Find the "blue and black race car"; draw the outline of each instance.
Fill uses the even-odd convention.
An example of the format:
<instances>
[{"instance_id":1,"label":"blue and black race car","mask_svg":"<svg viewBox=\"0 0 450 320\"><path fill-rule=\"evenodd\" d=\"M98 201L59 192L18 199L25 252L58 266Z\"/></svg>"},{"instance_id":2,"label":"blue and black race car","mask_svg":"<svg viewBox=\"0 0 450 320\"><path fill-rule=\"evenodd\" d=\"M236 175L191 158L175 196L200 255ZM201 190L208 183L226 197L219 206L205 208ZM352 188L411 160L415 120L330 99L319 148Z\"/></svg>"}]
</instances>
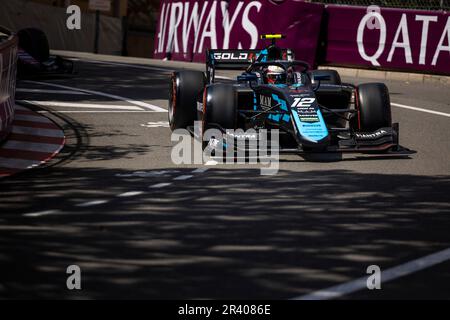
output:
<instances>
[{"instance_id":1,"label":"blue and black race car","mask_svg":"<svg viewBox=\"0 0 450 320\"><path fill-rule=\"evenodd\" d=\"M280 152L298 153L321 152L339 152L382 153L388 155L408 155L414 152L399 146L399 125L392 122L389 92L384 83L369 83L358 85L342 83L339 74L334 70L311 70L308 64L302 61L296 61L291 50L278 48L273 41L265 50L211 50L207 52L206 72L194 71L173 72L170 83L169 110L169 121L171 129L192 128L194 121L202 121L203 132L209 128L219 129L226 135L227 129L278 129L280 137ZM219 69L245 69L232 83L216 82L215 71ZM265 35L266 39L281 39L281 35Z\"/></svg>"}]
</instances>

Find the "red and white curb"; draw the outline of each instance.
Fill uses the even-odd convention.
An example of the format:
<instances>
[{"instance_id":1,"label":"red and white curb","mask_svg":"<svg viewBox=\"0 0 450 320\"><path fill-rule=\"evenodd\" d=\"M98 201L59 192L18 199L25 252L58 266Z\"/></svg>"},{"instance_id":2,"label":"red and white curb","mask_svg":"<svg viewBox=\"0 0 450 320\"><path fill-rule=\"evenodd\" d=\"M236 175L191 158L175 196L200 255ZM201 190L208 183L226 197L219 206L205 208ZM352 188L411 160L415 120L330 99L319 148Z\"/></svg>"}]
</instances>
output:
<instances>
[{"instance_id":1,"label":"red and white curb","mask_svg":"<svg viewBox=\"0 0 450 320\"><path fill-rule=\"evenodd\" d=\"M49 119L27 108L16 105L15 110L15 118L13 122L12 132L5 142L0 147L0 177L8 176L24 170L36 167L48 161L58 154L63 147L65 142L65 137L62 129Z\"/></svg>"}]
</instances>

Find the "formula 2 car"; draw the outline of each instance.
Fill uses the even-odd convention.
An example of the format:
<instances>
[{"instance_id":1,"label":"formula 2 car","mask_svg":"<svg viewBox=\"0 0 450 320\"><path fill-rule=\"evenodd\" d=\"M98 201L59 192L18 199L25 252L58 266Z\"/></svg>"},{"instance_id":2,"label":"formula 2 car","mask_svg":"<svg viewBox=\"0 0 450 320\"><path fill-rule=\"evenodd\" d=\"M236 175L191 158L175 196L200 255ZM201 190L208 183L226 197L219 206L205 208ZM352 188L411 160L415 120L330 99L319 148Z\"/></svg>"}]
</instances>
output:
<instances>
[{"instance_id":1,"label":"formula 2 car","mask_svg":"<svg viewBox=\"0 0 450 320\"><path fill-rule=\"evenodd\" d=\"M206 60L206 72L192 71L174 72L171 77L169 103L169 121L171 129L186 128L191 130L195 120L202 121L203 132L209 128L219 129L226 135L227 129L279 129L280 152L298 153L331 152L382 153L386 155L409 155L415 152L399 146L399 125L392 122L390 101L388 89L383 83L370 83L357 85L342 83L339 74L333 70L310 70L308 63L294 60L291 50L278 48L273 41L271 46L261 51L255 50L208 50ZM216 83L215 78L215 69L246 69L233 83ZM208 143L216 148L225 144L227 139L218 142L211 139ZM281 35L269 35L264 38L281 38Z\"/></svg>"},{"instance_id":2,"label":"formula 2 car","mask_svg":"<svg viewBox=\"0 0 450 320\"><path fill-rule=\"evenodd\" d=\"M53 76L69 75L73 74L74 68L73 62L62 58L63 57L50 55L49 45L48 40L45 34L42 30L34 28L26 28L18 31L19 44L17 70L19 79L38 78Z\"/></svg>"}]
</instances>

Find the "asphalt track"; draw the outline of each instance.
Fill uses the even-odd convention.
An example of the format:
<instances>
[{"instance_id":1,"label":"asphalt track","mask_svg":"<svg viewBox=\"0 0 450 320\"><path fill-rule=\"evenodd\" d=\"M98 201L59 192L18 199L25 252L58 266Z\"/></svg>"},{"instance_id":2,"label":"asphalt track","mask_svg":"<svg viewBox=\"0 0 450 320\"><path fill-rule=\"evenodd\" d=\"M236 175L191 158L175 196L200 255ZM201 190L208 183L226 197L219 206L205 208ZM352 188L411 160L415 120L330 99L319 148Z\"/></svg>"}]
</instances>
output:
<instances>
[{"instance_id":1,"label":"asphalt track","mask_svg":"<svg viewBox=\"0 0 450 320\"><path fill-rule=\"evenodd\" d=\"M109 298L180 299L220 298L292 299L365 276L367 267L376 263L383 271L450 247L450 120L448 116L397 107L393 107L393 119L400 123L400 144L419 152L408 159L373 159L324 157L305 159L298 156L281 156L279 174L272 176L261 176L259 165L175 166L170 159L171 145L166 112L154 112L158 107L167 108L167 80L170 69L199 66L149 61L133 66L79 60L76 64L78 77L42 80L48 85L20 81L16 100L26 100L29 106L56 121L64 128L68 142L60 155L44 167L27 171L0 181L0 298ZM381 290L362 289L339 297L343 299L415 299L450 298L450 261L446 261L383 284ZM388 85L394 103L437 111L450 114L450 91L448 86L390 81ZM66 287L66 268L74 263L82 269L82 290L69 291ZM364 82L372 80L346 78L350 82ZM119 58L110 58L120 63L132 63Z\"/></svg>"}]
</instances>

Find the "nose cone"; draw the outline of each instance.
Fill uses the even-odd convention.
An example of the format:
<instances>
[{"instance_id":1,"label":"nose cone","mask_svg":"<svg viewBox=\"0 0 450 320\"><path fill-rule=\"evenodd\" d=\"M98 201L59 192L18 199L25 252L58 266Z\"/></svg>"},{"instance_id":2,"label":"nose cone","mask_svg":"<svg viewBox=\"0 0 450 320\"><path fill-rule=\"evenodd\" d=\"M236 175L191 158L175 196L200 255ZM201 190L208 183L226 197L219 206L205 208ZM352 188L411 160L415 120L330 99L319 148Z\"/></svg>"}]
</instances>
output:
<instances>
[{"instance_id":1,"label":"nose cone","mask_svg":"<svg viewBox=\"0 0 450 320\"><path fill-rule=\"evenodd\" d=\"M297 130L298 137L304 144L312 147L317 146L322 146L329 143L329 133L320 110L318 106L315 98L304 98L299 100L295 100L291 109L294 125Z\"/></svg>"}]
</instances>

